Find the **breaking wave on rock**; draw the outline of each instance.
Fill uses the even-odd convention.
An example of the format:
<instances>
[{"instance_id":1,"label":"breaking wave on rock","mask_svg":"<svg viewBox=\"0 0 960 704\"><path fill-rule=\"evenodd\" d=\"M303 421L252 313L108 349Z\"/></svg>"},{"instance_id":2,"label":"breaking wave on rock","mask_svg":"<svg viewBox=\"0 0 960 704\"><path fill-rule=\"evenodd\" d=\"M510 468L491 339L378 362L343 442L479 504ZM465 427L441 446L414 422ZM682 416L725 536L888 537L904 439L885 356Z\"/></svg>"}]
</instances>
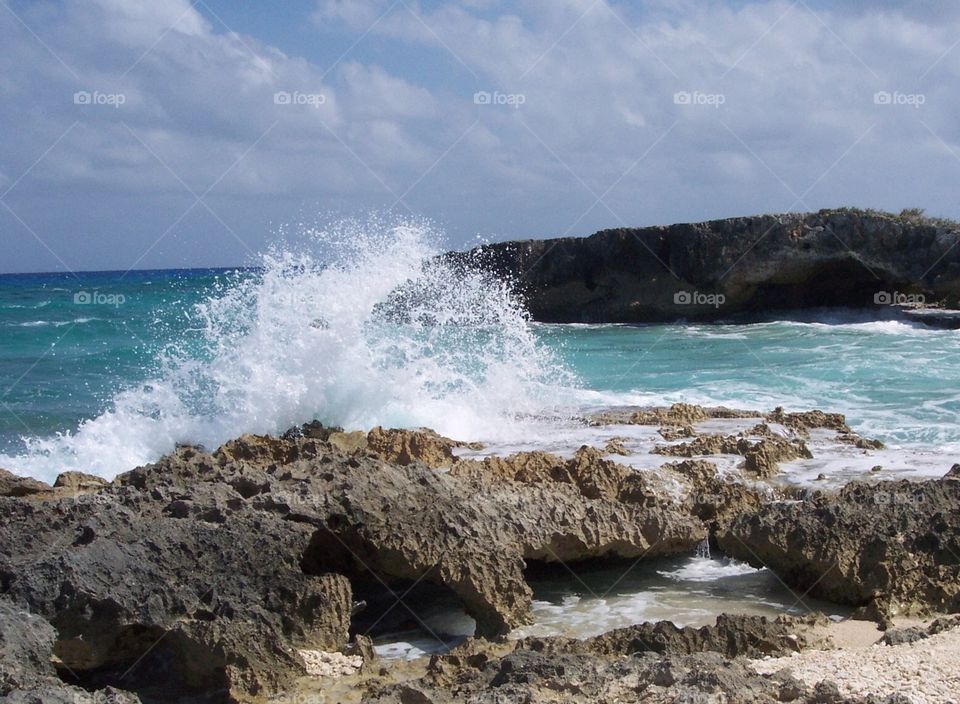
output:
<instances>
[{"instance_id":1,"label":"breaking wave on rock","mask_svg":"<svg viewBox=\"0 0 960 704\"><path fill-rule=\"evenodd\" d=\"M256 273L239 274L227 285L188 314L202 329L199 341L174 342L159 359L162 372L148 382L116 394L104 413L81 423L76 430L49 438L26 438L27 453L14 457L0 457L0 466L49 481L67 468L109 476L155 459L181 443L195 443L211 448L243 433L276 433L313 418L350 428L427 426L455 438L522 436L520 419L560 404L575 383L572 375L536 337L521 303L509 292L507 285L474 268L440 259L439 234L427 224L366 218L308 231L296 246L276 246L263 255Z\"/></svg>"}]
</instances>

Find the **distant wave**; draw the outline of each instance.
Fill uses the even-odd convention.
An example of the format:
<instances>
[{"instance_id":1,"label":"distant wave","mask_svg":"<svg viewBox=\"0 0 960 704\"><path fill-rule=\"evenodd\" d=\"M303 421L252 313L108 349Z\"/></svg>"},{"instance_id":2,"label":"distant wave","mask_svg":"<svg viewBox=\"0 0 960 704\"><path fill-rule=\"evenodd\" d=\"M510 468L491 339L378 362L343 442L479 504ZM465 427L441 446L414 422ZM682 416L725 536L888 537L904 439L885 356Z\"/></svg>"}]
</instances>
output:
<instances>
[{"instance_id":1,"label":"distant wave","mask_svg":"<svg viewBox=\"0 0 960 704\"><path fill-rule=\"evenodd\" d=\"M48 306L50 303L50 301L43 301L33 305L7 304L0 305L0 307L7 309L39 309Z\"/></svg>"},{"instance_id":2,"label":"distant wave","mask_svg":"<svg viewBox=\"0 0 960 704\"><path fill-rule=\"evenodd\" d=\"M62 327L70 325L75 325L104 320L100 318L79 318L69 321L48 321L44 320L36 321L32 321L10 324L10 326L17 327L45 327L49 326L56 327Z\"/></svg>"}]
</instances>

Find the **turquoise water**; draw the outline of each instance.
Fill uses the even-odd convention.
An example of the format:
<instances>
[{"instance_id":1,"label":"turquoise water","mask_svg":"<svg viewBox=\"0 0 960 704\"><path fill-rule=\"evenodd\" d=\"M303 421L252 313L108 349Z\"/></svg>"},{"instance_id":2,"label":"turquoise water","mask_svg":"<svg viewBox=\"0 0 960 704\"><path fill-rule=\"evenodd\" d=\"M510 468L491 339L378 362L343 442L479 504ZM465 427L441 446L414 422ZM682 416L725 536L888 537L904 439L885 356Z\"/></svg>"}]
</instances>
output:
<instances>
[{"instance_id":1,"label":"turquoise water","mask_svg":"<svg viewBox=\"0 0 960 704\"><path fill-rule=\"evenodd\" d=\"M24 439L75 430L83 420L93 418L108 408L116 393L160 374L163 352L172 345L202 352L204 340L193 306L241 278L236 272L223 270L193 270L185 271L149 271L60 274L0 275L0 450L1 455L24 450Z\"/></svg>"},{"instance_id":2,"label":"turquoise water","mask_svg":"<svg viewBox=\"0 0 960 704\"><path fill-rule=\"evenodd\" d=\"M779 405L795 409L817 408L847 413L848 421L861 432L894 444L937 445L960 442L960 333L894 320L870 321L853 311L823 312L813 321L781 321L740 325L723 324L624 326L544 326L540 333L548 343L561 349L564 358L588 388L609 393L610 403L659 404L680 400L768 410Z\"/></svg>"},{"instance_id":3,"label":"turquoise water","mask_svg":"<svg viewBox=\"0 0 960 704\"><path fill-rule=\"evenodd\" d=\"M351 427L424 424L462 437L487 439L545 432L542 423L527 432L515 422L518 416L568 414L586 408L688 401L767 409L780 405L796 410L816 407L845 413L858 431L898 447L932 449L949 456L960 448L960 359L957 333L891 320L870 322L848 312L822 313L817 319L736 325L567 326L528 324L515 302L483 279L451 284L452 297L469 302L436 301L414 333L403 332L404 323L385 323L372 312L388 291L420 269L425 254L417 249L406 261L378 277L378 288L364 283L382 258L329 269L301 259L280 258L259 271L162 271L1 276L0 285L0 466L49 478L62 469L83 469L109 475L159 456L178 442L194 441L212 445L246 431L275 432L313 417ZM483 334L449 333L475 325ZM430 332L446 316L445 334ZM435 271L429 289L438 289Z\"/></svg>"}]
</instances>

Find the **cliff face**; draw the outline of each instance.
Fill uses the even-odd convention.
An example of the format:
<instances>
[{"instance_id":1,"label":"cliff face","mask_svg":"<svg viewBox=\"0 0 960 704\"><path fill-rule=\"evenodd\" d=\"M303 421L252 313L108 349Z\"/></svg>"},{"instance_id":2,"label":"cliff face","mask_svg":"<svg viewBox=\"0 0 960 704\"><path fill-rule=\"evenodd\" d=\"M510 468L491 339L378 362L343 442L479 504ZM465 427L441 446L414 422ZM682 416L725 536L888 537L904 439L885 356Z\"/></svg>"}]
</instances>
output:
<instances>
[{"instance_id":1,"label":"cliff face","mask_svg":"<svg viewBox=\"0 0 960 704\"><path fill-rule=\"evenodd\" d=\"M824 307L874 307L880 315L892 304L922 302L957 307L960 294L960 224L912 215L833 209L809 214L762 215L690 224L601 231L589 237L495 243L452 257L474 262L511 281L526 299L532 318L546 322L654 322L676 320L715 320L737 315L756 315L772 311Z\"/></svg>"}]
</instances>

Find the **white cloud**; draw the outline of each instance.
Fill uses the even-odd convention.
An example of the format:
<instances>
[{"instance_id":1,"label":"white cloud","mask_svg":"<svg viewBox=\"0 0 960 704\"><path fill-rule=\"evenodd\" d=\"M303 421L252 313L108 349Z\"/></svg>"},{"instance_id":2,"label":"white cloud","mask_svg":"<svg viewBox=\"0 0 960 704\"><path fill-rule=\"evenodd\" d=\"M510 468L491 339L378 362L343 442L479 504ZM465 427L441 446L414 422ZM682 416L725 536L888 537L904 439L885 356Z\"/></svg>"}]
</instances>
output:
<instances>
[{"instance_id":1,"label":"white cloud","mask_svg":"<svg viewBox=\"0 0 960 704\"><path fill-rule=\"evenodd\" d=\"M353 48L338 64L321 66L252 37L224 31L185 0L97 0L93 3L67 3L59 13L43 4L22 15L56 57L7 13L0 13L0 37L8 49L0 58L0 123L18 139L0 142L0 170L15 179L75 121L80 122L9 196L14 207L34 207L41 228L46 201L133 196L156 232L175 218L149 199L177 193L191 200L184 187L138 142L138 136L199 194L222 177L212 197L242 198L274 221L293 216L291 202L350 208L389 205L428 172L406 199L411 207L449 223L455 232L519 236L587 232L600 227L799 208L794 193L811 207L844 204L897 208L915 204L936 213L960 216L950 184L960 175L960 130L954 118L960 106L960 12L949 2L874 3L855 10L776 0L737 3L652 0L641 4L587 0L395 4L382 0L323 0L312 15L319 37ZM72 99L76 90L124 94L122 107L75 106ZM923 97L922 105L874 103L877 91ZM523 98L475 105L476 91ZM234 225L255 240L265 234L239 215ZM276 104L276 93L293 95L289 104ZM691 94L689 105L675 100L678 93ZM609 187L602 204L586 212ZM108 232L110 222L90 225Z\"/></svg>"}]
</instances>

